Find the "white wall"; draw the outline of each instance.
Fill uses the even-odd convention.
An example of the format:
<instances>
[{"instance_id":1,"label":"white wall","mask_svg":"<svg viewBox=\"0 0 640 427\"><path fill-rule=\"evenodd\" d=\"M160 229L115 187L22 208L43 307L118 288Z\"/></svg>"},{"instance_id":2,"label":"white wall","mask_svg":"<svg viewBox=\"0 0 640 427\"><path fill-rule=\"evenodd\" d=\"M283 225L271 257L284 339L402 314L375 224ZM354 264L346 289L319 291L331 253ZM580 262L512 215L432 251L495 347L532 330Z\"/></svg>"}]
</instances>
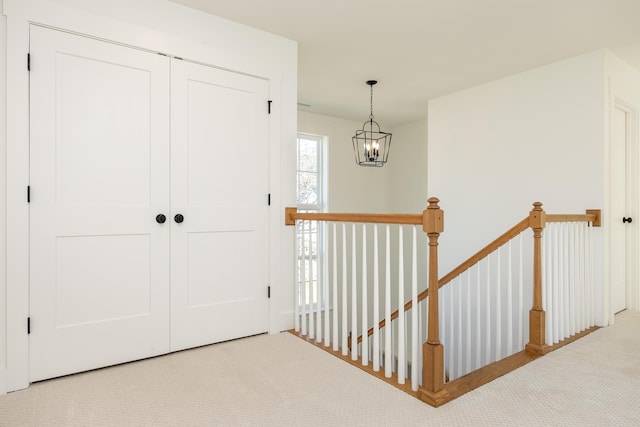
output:
<instances>
[{"instance_id":1,"label":"white wall","mask_svg":"<svg viewBox=\"0 0 640 427\"><path fill-rule=\"evenodd\" d=\"M362 123L332 117L299 110L298 115L298 132L326 136L328 140L327 154L328 188L328 207L331 212L349 212L370 213L389 212L390 170L387 166L380 168L358 166L355 162L352 143L352 137L357 129L362 129ZM394 156L392 147L390 159Z\"/></svg>"},{"instance_id":2,"label":"white wall","mask_svg":"<svg viewBox=\"0 0 640 427\"><path fill-rule=\"evenodd\" d=\"M569 59L429 101L428 193L440 197L445 214L445 230L440 239L440 271L448 271L526 216L535 201L541 201L548 213L584 213L585 209L603 209L605 188L604 167L605 101L604 50ZM597 264L598 287L602 288L603 257L599 256ZM602 230L597 230L597 241L602 242ZM596 320L602 325L604 314Z\"/></svg>"},{"instance_id":3,"label":"white wall","mask_svg":"<svg viewBox=\"0 0 640 427\"><path fill-rule=\"evenodd\" d=\"M428 123L427 118L390 129L393 134L388 166L390 174L390 211L397 213L420 213L427 207L427 200L431 195L427 194L427 151Z\"/></svg>"},{"instance_id":4,"label":"white wall","mask_svg":"<svg viewBox=\"0 0 640 427\"><path fill-rule=\"evenodd\" d=\"M0 227L0 249L4 253L0 266L0 296L0 393L26 387L28 383L28 338L26 334L26 319L29 313L28 284L28 208L25 198L25 189L29 181L28 124L28 74L26 70L26 56L29 44L29 21L154 51L161 52L219 67L262 77L270 81L273 104L270 133L270 183L272 196L270 284L272 288L270 332L275 332L292 327L293 297L291 229L284 226L284 207L295 204L295 186L290 177L295 175L296 105L297 91L297 44L292 41L181 6L167 0L111 0L107 2L100 0L3 0L1 4L6 17L6 39L4 21L0 25L3 46L0 51L3 110L6 103L12 107L1 111L3 136L6 128L6 140L0 140L0 155L4 156L2 164L4 168L0 178L0 221L5 226L4 216L6 208L6 227ZM6 60L3 56L6 41Z\"/></svg>"}]
</instances>

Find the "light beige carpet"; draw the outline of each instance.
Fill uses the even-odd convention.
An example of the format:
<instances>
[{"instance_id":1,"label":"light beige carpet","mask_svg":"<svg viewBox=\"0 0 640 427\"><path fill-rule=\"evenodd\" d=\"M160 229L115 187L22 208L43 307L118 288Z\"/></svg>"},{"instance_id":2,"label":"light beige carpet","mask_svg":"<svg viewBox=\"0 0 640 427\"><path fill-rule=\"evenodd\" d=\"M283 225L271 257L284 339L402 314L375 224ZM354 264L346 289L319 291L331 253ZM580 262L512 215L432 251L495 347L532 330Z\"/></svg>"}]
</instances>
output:
<instances>
[{"instance_id":1,"label":"light beige carpet","mask_svg":"<svg viewBox=\"0 0 640 427\"><path fill-rule=\"evenodd\" d=\"M259 336L34 384L29 389L0 396L0 426L154 426L263 425L286 426L341 425L359 426L432 425L517 425L600 426L619 425L640 426L640 313L625 312L617 316L615 325L595 332L440 408L433 408L287 333L271 336Z\"/></svg>"}]
</instances>

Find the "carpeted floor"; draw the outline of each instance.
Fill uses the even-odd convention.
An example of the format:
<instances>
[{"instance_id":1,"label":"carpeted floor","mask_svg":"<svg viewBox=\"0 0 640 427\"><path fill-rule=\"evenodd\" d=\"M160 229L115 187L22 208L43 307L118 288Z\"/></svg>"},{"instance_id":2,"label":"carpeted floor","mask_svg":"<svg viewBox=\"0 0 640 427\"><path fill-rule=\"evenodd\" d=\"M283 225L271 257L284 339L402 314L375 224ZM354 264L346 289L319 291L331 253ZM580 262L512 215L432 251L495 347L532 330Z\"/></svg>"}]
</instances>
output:
<instances>
[{"instance_id":1,"label":"carpeted floor","mask_svg":"<svg viewBox=\"0 0 640 427\"><path fill-rule=\"evenodd\" d=\"M363 426L430 425L581 426L640 425L640 313L624 312L616 317L616 325L595 332L440 408L433 408L287 333L271 336L264 335L177 353L161 357L34 384L28 389L0 396L0 426L167 426L258 425L291 426L336 425Z\"/></svg>"}]
</instances>

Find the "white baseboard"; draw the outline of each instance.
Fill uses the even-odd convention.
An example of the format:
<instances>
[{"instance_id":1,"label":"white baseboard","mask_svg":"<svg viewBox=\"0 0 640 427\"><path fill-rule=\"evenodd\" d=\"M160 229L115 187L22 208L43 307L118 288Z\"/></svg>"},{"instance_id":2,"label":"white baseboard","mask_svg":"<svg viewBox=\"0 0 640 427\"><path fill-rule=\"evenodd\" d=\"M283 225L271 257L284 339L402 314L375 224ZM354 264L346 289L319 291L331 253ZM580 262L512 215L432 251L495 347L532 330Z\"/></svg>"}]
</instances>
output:
<instances>
[{"instance_id":1,"label":"white baseboard","mask_svg":"<svg viewBox=\"0 0 640 427\"><path fill-rule=\"evenodd\" d=\"M274 334L290 330L294 328L294 311L286 311L279 314L277 323L276 328L272 328L270 332Z\"/></svg>"}]
</instances>

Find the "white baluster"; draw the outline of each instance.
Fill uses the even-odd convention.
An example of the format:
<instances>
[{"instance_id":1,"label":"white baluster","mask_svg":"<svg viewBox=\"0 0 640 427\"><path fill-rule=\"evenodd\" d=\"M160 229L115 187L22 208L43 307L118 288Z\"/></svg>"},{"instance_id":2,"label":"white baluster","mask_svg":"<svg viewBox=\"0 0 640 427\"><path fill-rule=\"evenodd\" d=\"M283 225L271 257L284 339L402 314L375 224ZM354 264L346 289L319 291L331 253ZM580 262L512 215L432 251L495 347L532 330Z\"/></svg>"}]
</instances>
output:
<instances>
[{"instance_id":1,"label":"white baluster","mask_svg":"<svg viewBox=\"0 0 640 427\"><path fill-rule=\"evenodd\" d=\"M363 350L361 356L363 366L367 366L369 357L368 344L368 295L367 264L367 252L366 229L366 224L362 224L362 299L362 342L362 348Z\"/></svg>"},{"instance_id":2,"label":"white baluster","mask_svg":"<svg viewBox=\"0 0 640 427\"><path fill-rule=\"evenodd\" d=\"M444 348L444 355L445 383L447 376L450 371L450 367L448 355L451 350L448 339L448 330L447 326L448 322L447 315L448 317L448 290L451 288L447 285L442 288L439 292L439 325L441 329L440 340Z\"/></svg>"},{"instance_id":3,"label":"white baluster","mask_svg":"<svg viewBox=\"0 0 640 427\"><path fill-rule=\"evenodd\" d=\"M302 278L300 286L301 292L302 325L301 327L303 336L307 336L308 333L307 328L307 313L308 309L307 300L307 267L308 263L307 246L307 238L306 225L308 221L304 220L302 223L302 231L301 235L302 247L301 278Z\"/></svg>"},{"instance_id":4,"label":"white baluster","mask_svg":"<svg viewBox=\"0 0 640 427\"><path fill-rule=\"evenodd\" d=\"M579 276L580 290L580 300L579 304L580 310L580 331L587 329L586 306L586 290L585 257L586 241L585 237L587 222L582 222L580 225L580 241L579 245L580 253L580 263L579 268L580 272Z\"/></svg>"},{"instance_id":5,"label":"white baluster","mask_svg":"<svg viewBox=\"0 0 640 427\"><path fill-rule=\"evenodd\" d=\"M575 247L573 247L575 263L574 267L575 277L574 275L575 291L574 309L575 319L575 328L574 332L580 332L583 330L582 325L582 312L583 304L582 296L583 298L582 289L583 284L582 277L582 222L577 222L574 226L574 235Z\"/></svg>"},{"instance_id":6,"label":"white baluster","mask_svg":"<svg viewBox=\"0 0 640 427\"><path fill-rule=\"evenodd\" d=\"M481 330L481 277L480 262L475 264L477 273L476 284L476 346L475 350L476 356L476 361L475 368L477 369L481 367L481 353L482 345L481 341L482 337Z\"/></svg>"},{"instance_id":7,"label":"white baluster","mask_svg":"<svg viewBox=\"0 0 640 427\"><path fill-rule=\"evenodd\" d=\"M447 352L449 357L449 369L450 381L456 377L455 354L457 350L455 347L454 330L455 325L454 324L455 315L454 308L454 282L452 281L445 287L448 288L448 301L449 309L447 315L448 318L449 332L447 343L449 348L448 352L445 345L445 352Z\"/></svg>"},{"instance_id":8,"label":"white baluster","mask_svg":"<svg viewBox=\"0 0 640 427\"><path fill-rule=\"evenodd\" d=\"M588 226L586 236L586 255L585 259L586 267L585 265L586 277L585 282L587 285L586 296L587 300L588 316L587 315L588 320L587 324L589 328L595 324L594 295L594 278L593 245L592 247L593 239L593 226Z\"/></svg>"},{"instance_id":9,"label":"white baluster","mask_svg":"<svg viewBox=\"0 0 640 427\"><path fill-rule=\"evenodd\" d=\"M404 340L405 368L405 377L409 378L409 372L408 374L409 364L410 363L409 358L410 353L408 350L409 339L408 338L408 321L409 317L405 312L405 334L403 342Z\"/></svg>"},{"instance_id":10,"label":"white baluster","mask_svg":"<svg viewBox=\"0 0 640 427\"><path fill-rule=\"evenodd\" d=\"M324 254L318 253L319 262L322 260L321 264L323 267L322 283L323 295L323 300L324 326L323 330L324 342L325 348L331 345L330 325L330 298L329 275L329 260L328 253ZM324 236L326 236L325 231L325 223L319 223L320 228L319 233Z\"/></svg>"},{"instance_id":11,"label":"white baluster","mask_svg":"<svg viewBox=\"0 0 640 427\"><path fill-rule=\"evenodd\" d=\"M487 255L486 260L487 260L486 283L486 336L485 359L485 364L488 364L492 362L491 355L492 342L491 341L492 334L491 333L491 277L490 273L491 269L490 264L490 255Z\"/></svg>"},{"instance_id":12,"label":"white baluster","mask_svg":"<svg viewBox=\"0 0 640 427\"><path fill-rule=\"evenodd\" d=\"M592 227L592 223L588 221L583 228L583 243L584 247L583 262L583 268L584 274L583 278L584 288L584 314L583 312L584 320L583 325L585 329L591 326L590 320L591 316L590 297L590 292L591 288L590 281L591 277L590 264L590 235Z\"/></svg>"},{"instance_id":13,"label":"white baluster","mask_svg":"<svg viewBox=\"0 0 640 427\"><path fill-rule=\"evenodd\" d=\"M342 323L342 355L344 356L348 355L348 324L347 319L348 307L347 290L348 286L347 275L347 243L346 224L342 222Z\"/></svg>"},{"instance_id":14,"label":"white baluster","mask_svg":"<svg viewBox=\"0 0 640 427\"><path fill-rule=\"evenodd\" d=\"M496 274L496 314L495 319L496 329L495 360L500 360L502 357L502 326L503 317L502 313L501 288L501 247L498 247L496 255L497 259Z\"/></svg>"},{"instance_id":15,"label":"white baluster","mask_svg":"<svg viewBox=\"0 0 640 427\"><path fill-rule=\"evenodd\" d=\"M578 286L578 298L577 307L578 325L579 331L585 330L584 319L584 269L584 222L580 222L578 226L578 242L577 246L578 258L578 264L577 268L578 272L578 276L577 280Z\"/></svg>"},{"instance_id":16,"label":"white baluster","mask_svg":"<svg viewBox=\"0 0 640 427\"><path fill-rule=\"evenodd\" d=\"M419 383L418 376L419 376L418 365L419 352L420 348L418 338L418 296L417 273L417 235L416 226L412 226L412 296L411 323L412 343L411 345L412 355L411 359L412 363L412 370L411 374L412 388L413 391L417 391L419 387Z\"/></svg>"},{"instance_id":17,"label":"white baluster","mask_svg":"<svg viewBox=\"0 0 640 427\"><path fill-rule=\"evenodd\" d=\"M568 225L565 223L559 223L562 225L563 233L563 318L564 332L562 336L563 340L571 335L570 330L570 290L569 273L570 275L569 264L569 244Z\"/></svg>"},{"instance_id":18,"label":"white baluster","mask_svg":"<svg viewBox=\"0 0 640 427\"><path fill-rule=\"evenodd\" d=\"M374 224L373 228L374 238L373 246L374 252L373 290L373 370L377 373L380 369L380 352L379 319L379 263L378 256L379 258L378 244L379 246L378 237L378 226Z\"/></svg>"},{"instance_id":19,"label":"white baluster","mask_svg":"<svg viewBox=\"0 0 640 427\"><path fill-rule=\"evenodd\" d=\"M543 232L542 239L543 282L543 299L544 303L543 308L545 311L546 322L545 323L546 343L549 345L553 345L553 327L555 320L555 314L553 308L553 290L552 251L552 240L551 235L553 228L552 223L549 223Z\"/></svg>"},{"instance_id":20,"label":"white baluster","mask_svg":"<svg viewBox=\"0 0 640 427\"><path fill-rule=\"evenodd\" d=\"M423 332L427 329L423 325L423 319L426 319L426 315L423 315L423 310L424 312L426 304L426 299L424 299L418 303L418 318L419 340L420 343L425 343L426 339ZM422 357L418 356L417 362L418 372L421 373L422 371ZM419 375L418 382L419 380L419 385L422 385L422 375ZM422 346L419 347L422 348Z\"/></svg>"},{"instance_id":21,"label":"white baluster","mask_svg":"<svg viewBox=\"0 0 640 427\"><path fill-rule=\"evenodd\" d=\"M398 358L394 355L396 355L396 347L397 349L396 341L398 322L396 317L396 320L393 320L392 323L391 331L392 335L392 341L391 352L393 355L392 369L394 373L397 373L397 362Z\"/></svg>"},{"instance_id":22,"label":"white baluster","mask_svg":"<svg viewBox=\"0 0 640 427\"><path fill-rule=\"evenodd\" d=\"M576 227L577 223L573 222L569 224L569 237L570 243L569 247L570 265L570 299L569 297L570 305L570 335L574 335L578 330L578 324L576 316L577 310L577 300L576 283L577 273L576 264L577 266L576 257L577 244L576 241Z\"/></svg>"},{"instance_id":23,"label":"white baluster","mask_svg":"<svg viewBox=\"0 0 640 427\"><path fill-rule=\"evenodd\" d=\"M314 304L315 293L314 286L313 264L312 247L312 240L311 236L312 232L312 221L307 221L308 225L308 229L306 231L306 245L308 249L308 260L307 258L309 275L308 280L309 287L307 291L308 301L307 307L309 327L308 332L308 336L310 340L315 339L315 327Z\"/></svg>"},{"instance_id":24,"label":"white baluster","mask_svg":"<svg viewBox=\"0 0 640 427\"><path fill-rule=\"evenodd\" d=\"M519 272L518 279L518 291L519 295L518 306L518 345L519 345L518 349L523 349L525 344L524 341L524 318L525 314L524 305L524 300L523 277L524 273L523 256L523 233L520 233L519 238L519 249L518 272Z\"/></svg>"},{"instance_id":25,"label":"white baluster","mask_svg":"<svg viewBox=\"0 0 640 427\"><path fill-rule=\"evenodd\" d=\"M352 258L351 262L352 280L351 279L352 287L352 294L351 298L352 304L352 312L351 339L351 359L355 361L358 357L357 342L358 331L357 324L357 273L356 268L357 264L356 257L356 228L354 223L352 223L352 252L351 250Z\"/></svg>"},{"instance_id":26,"label":"white baluster","mask_svg":"<svg viewBox=\"0 0 640 427\"><path fill-rule=\"evenodd\" d=\"M561 323L560 308L561 297L560 286L560 272L559 239L558 227L552 226L554 243L553 250L553 302L552 306L554 322L553 323L553 343L559 342L560 338Z\"/></svg>"},{"instance_id":27,"label":"white baluster","mask_svg":"<svg viewBox=\"0 0 640 427\"><path fill-rule=\"evenodd\" d=\"M314 300L316 323L316 343L322 343L322 303L321 298L322 292L321 288L322 284L320 275L319 260L319 253L316 239L315 248L315 257L313 257L314 240L313 236L319 232L318 225L319 225L317 221L313 221L312 224L310 238L310 246L312 250L312 264L316 273L313 277L315 282L314 291ZM316 233L313 232L313 226L315 223Z\"/></svg>"},{"instance_id":28,"label":"white baluster","mask_svg":"<svg viewBox=\"0 0 640 427\"><path fill-rule=\"evenodd\" d=\"M399 239L398 264L399 268L398 285L398 336L398 384L405 384L406 373L405 368L406 364L405 349L405 345L404 341L405 337L404 289L404 266L403 243L403 231L402 226L399 226Z\"/></svg>"},{"instance_id":29,"label":"white baluster","mask_svg":"<svg viewBox=\"0 0 640 427\"><path fill-rule=\"evenodd\" d=\"M318 244L320 229L320 225L317 221L313 221L316 227L316 231L314 234L312 228L311 240L313 243L313 236L316 236L316 243L310 247L315 247L316 256L311 258L316 271L315 280L316 284L315 288L316 308L316 343L322 343L322 296L324 293L323 289L324 285L320 271L320 248Z\"/></svg>"},{"instance_id":30,"label":"white baluster","mask_svg":"<svg viewBox=\"0 0 640 427\"><path fill-rule=\"evenodd\" d=\"M558 283L556 284L558 288L558 315L557 320L558 330L558 334L556 342L562 341L564 337L564 246L562 228L561 223L555 223L557 234L558 232L558 244L556 256L558 260Z\"/></svg>"},{"instance_id":31,"label":"white baluster","mask_svg":"<svg viewBox=\"0 0 640 427\"><path fill-rule=\"evenodd\" d=\"M456 353L458 358L457 362L456 371L458 377L462 375L463 367L463 352L462 347L463 333L462 304L463 284L462 275L460 275L458 282L458 297L457 299L458 303L457 307L458 317L458 334L457 338L458 342Z\"/></svg>"},{"instance_id":32,"label":"white baluster","mask_svg":"<svg viewBox=\"0 0 640 427\"><path fill-rule=\"evenodd\" d=\"M467 348L466 355L466 366L465 373L471 372L471 364L472 346L471 315L471 268L466 273L467 280L466 291L467 294L466 299L466 318L467 322L466 329L466 344Z\"/></svg>"},{"instance_id":33,"label":"white baluster","mask_svg":"<svg viewBox=\"0 0 640 427\"><path fill-rule=\"evenodd\" d=\"M337 284L338 280L337 270L338 266L337 259L337 234L336 232L337 224L332 222L332 232L333 238L332 245L333 251L332 255L333 265L332 272L333 276L333 303L332 312L333 316L332 335L332 350L337 352L339 348L338 327L338 310L339 306L338 301L338 288Z\"/></svg>"},{"instance_id":34,"label":"white baluster","mask_svg":"<svg viewBox=\"0 0 640 427\"><path fill-rule=\"evenodd\" d=\"M587 235L588 259L588 275L589 279L587 281L589 284L588 292L589 304L589 327L593 326L595 323L595 304L594 297L595 299L594 290L594 261L593 238L593 227L589 227L589 231Z\"/></svg>"},{"instance_id":35,"label":"white baluster","mask_svg":"<svg viewBox=\"0 0 640 427\"><path fill-rule=\"evenodd\" d=\"M385 358L384 362L385 372L385 377L390 378L393 372L392 351L392 339L391 335L392 331L391 318L391 286L390 263L390 228L388 224L386 226L386 243L385 266L385 330L384 328L385 336Z\"/></svg>"},{"instance_id":36,"label":"white baluster","mask_svg":"<svg viewBox=\"0 0 640 427\"><path fill-rule=\"evenodd\" d=\"M513 346L513 322L514 324L513 315L513 294L512 257L512 240L509 240L507 248L508 252L508 268L507 275L508 273L507 294L507 354L510 355L516 352Z\"/></svg>"},{"instance_id":37,"label":"white baluster","mask_svg":"<svg viewBox=\"0 0 640 427\"><path fill-rule=\"evenodd\" d=\"M300 290L301 277L300 270L301 266L300 258L301 250L299 240L298 222L294 226L293 239L294 237L294 274L295 292L294 315L294 328L296 332L300 333L300 303L301 299Z\"/></svg>"}]
</instances>

